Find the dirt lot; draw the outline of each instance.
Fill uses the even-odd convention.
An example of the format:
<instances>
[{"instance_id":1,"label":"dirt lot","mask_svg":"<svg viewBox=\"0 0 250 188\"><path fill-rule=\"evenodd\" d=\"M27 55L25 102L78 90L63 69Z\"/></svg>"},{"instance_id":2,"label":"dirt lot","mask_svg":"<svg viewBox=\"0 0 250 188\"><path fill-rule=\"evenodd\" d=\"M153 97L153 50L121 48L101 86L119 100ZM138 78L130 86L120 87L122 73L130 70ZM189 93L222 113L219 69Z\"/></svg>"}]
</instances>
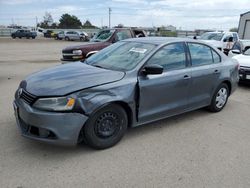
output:
<instances>
[{"instance_id":1,"label":"dirt lot","mask_svg":"<svg viewBox=\"0 0 250 188\"><path fill-rule=\"evenodd\" d=\"M231 96L226 107L222 112L214 114L203 110L196 111L130 130L119 144L112 148L101 151L96 151L84 146L80 146L68 148L48 145L29 140L21 137L15 122L12 106L13 95L20 81L28 74L52 66L59 65L60 52L63 47L74 44L79 44L79 42L56 41L48 39L23 40L19 39L14 40L5 38L0 38L0 89L1 93L0 102L0 187L4 188L27 187L139 187L197 188L207 187L216 188L250 188L250 86L240 86L236 92Z\"/></svg>"}]
</instances>

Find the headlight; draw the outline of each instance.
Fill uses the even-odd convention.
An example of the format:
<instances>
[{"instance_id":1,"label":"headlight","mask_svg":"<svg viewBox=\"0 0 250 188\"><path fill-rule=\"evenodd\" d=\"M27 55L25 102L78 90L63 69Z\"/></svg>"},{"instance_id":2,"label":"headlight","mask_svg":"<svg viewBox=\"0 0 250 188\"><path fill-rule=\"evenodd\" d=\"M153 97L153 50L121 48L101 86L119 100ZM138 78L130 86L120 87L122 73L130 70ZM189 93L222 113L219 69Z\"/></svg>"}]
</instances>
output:
<instances>
[{"instance_id":1,"label":"headlight","mask_svg":"<svg viewBox=\"0 0 250 188\"><path fill-rule=\"evenodd\" d=\"M38 109L50 111L68 111L73 109L75 103L75 99L74 98L66 97L59 97L57 98L42 98L36 101L33 106L34 107Z\"/></svg>"},{"instance_id":2,"label":"headlight","mask_svg":"<svg viewBox=\"0 0 250 188\"><path fill-rule=\"evenodd\" d=\"M71 52L75 55L82 55L82 51L80 50L73 50L73 52Z\"/></svg>"}]
</instances>

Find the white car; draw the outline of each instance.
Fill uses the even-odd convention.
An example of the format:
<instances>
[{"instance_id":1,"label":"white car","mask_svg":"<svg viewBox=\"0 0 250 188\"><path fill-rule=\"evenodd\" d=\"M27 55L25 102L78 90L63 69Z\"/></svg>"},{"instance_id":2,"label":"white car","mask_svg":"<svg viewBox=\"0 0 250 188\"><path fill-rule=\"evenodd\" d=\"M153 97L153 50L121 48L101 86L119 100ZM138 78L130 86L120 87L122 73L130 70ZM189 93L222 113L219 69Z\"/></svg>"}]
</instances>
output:
<instances>
[{"instance_id":1,"label":"white car","mask_svg":"<svg viewBox=\"0 0 250 188\"><path fill-rule=\"evenodd\" d=\"M250 82L250 48L248 49L241 54L237 55L236 55L233 57L232 58L237 60L239 63L240 67L239 72L240 82Z\"/></svg>"},{"instance_id":2,"label":"white car","mask_svg":"<svg viewBox=\"0 0 250 188\"><path fill-rule=\"evenodd\" d=\"M233 57L233 56L244 53L244 52L250 48L250 40L240 40L236 42L235 42L233 46L228 55L229 57Z\"/></svg>"},{"instance_id":3,"label":"white car","mask_svg":"<svg viewBox=\"0 0 250 188\"><path fill-rule=\"evenodd\" d=\"M229 50L233 47L231 46L228 46L228 44L230 38L234 39L231 41L232 43L231 45L235 42L239 40L238 34L235 32L207 32L202 35L201 34L200 40L201 40L211 45L212 45L222 51Z\"/></svg>"},{"instance_id":4,"label":"white car","mask_svg":"<svg viewBox=\"0 0 250 188\"><path fill-rule=\"evenodd\" d=\"M70 41L70 40L74 40L87 41L88 39L88 34L85 32L69 31L65 33L65 38L63 39Z\"/></svg>"}]
</instances>

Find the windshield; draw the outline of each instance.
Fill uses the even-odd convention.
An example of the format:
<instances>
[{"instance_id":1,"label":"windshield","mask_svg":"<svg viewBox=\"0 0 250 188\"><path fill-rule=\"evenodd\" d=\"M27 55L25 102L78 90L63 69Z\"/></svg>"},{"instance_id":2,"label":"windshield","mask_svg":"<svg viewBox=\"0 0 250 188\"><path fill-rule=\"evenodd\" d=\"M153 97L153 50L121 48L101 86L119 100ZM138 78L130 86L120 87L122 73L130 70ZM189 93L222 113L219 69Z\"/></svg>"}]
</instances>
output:
<instances>
[{"instance_id":1,"label":"windshield","mask_svg":"<svg viewBox=\"0 0 250 188\"><path fill-rule=\"evenodd\" d=\"M91 40L93 42L99 42L108 40L113 34L115 31L116 30L103 30L99 32L95 35L94 36Z\"/></svg>"},{"instance_id":2,"label":"windshield","mask_svg":"<svg viewBox=\"0 0 250 188\"><path fill-rule=\"evenodd\" d=\"M131 70L137 66L146 55L150 53L155 47L155 45L135 42L118 42L106 48L91 56L85 61L83 61L87 64L98 67L113 70L122 71L126 71Z\"/></svg>"},{"instance_id":3,"label":"windshield","mask_svg":"<svg viewBox=\"0 0 250 188\"><path fill-rule=\"evenodd\" d=\"M203 33L205 34L201 35L200 39L203 40L213 40L220 41L222 38L224 34L222 33Z\"/></svg>"},{"instance_id":4,"label":"windshield","mask_svg":"<svg viewBox=\"0 0 250 188\"><path fill-rule=\"evenodd\" d=\"M244 53L244 55L250 55L250 48L248 48Z\"/></svg>"}]
</instances>

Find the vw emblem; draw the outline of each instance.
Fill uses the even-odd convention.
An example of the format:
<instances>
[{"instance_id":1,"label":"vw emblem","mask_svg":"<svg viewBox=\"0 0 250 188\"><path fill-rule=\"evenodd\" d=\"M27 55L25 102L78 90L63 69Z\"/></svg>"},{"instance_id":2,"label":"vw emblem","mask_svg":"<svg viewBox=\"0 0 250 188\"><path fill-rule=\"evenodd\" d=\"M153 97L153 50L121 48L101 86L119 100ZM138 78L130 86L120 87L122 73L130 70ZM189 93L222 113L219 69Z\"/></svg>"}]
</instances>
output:
<instances>
[{"instance_id":1,"label":"vw emblem","mask_svg":"<svg viewBox=\"0 0 250 188\"><path fill-rule=\"evenodd\" d=\"M18 98L20 98L22 94L23 90L21 87L20 90L19 88L17 95L18 93Z\"/></svg>"}]
</instances>

